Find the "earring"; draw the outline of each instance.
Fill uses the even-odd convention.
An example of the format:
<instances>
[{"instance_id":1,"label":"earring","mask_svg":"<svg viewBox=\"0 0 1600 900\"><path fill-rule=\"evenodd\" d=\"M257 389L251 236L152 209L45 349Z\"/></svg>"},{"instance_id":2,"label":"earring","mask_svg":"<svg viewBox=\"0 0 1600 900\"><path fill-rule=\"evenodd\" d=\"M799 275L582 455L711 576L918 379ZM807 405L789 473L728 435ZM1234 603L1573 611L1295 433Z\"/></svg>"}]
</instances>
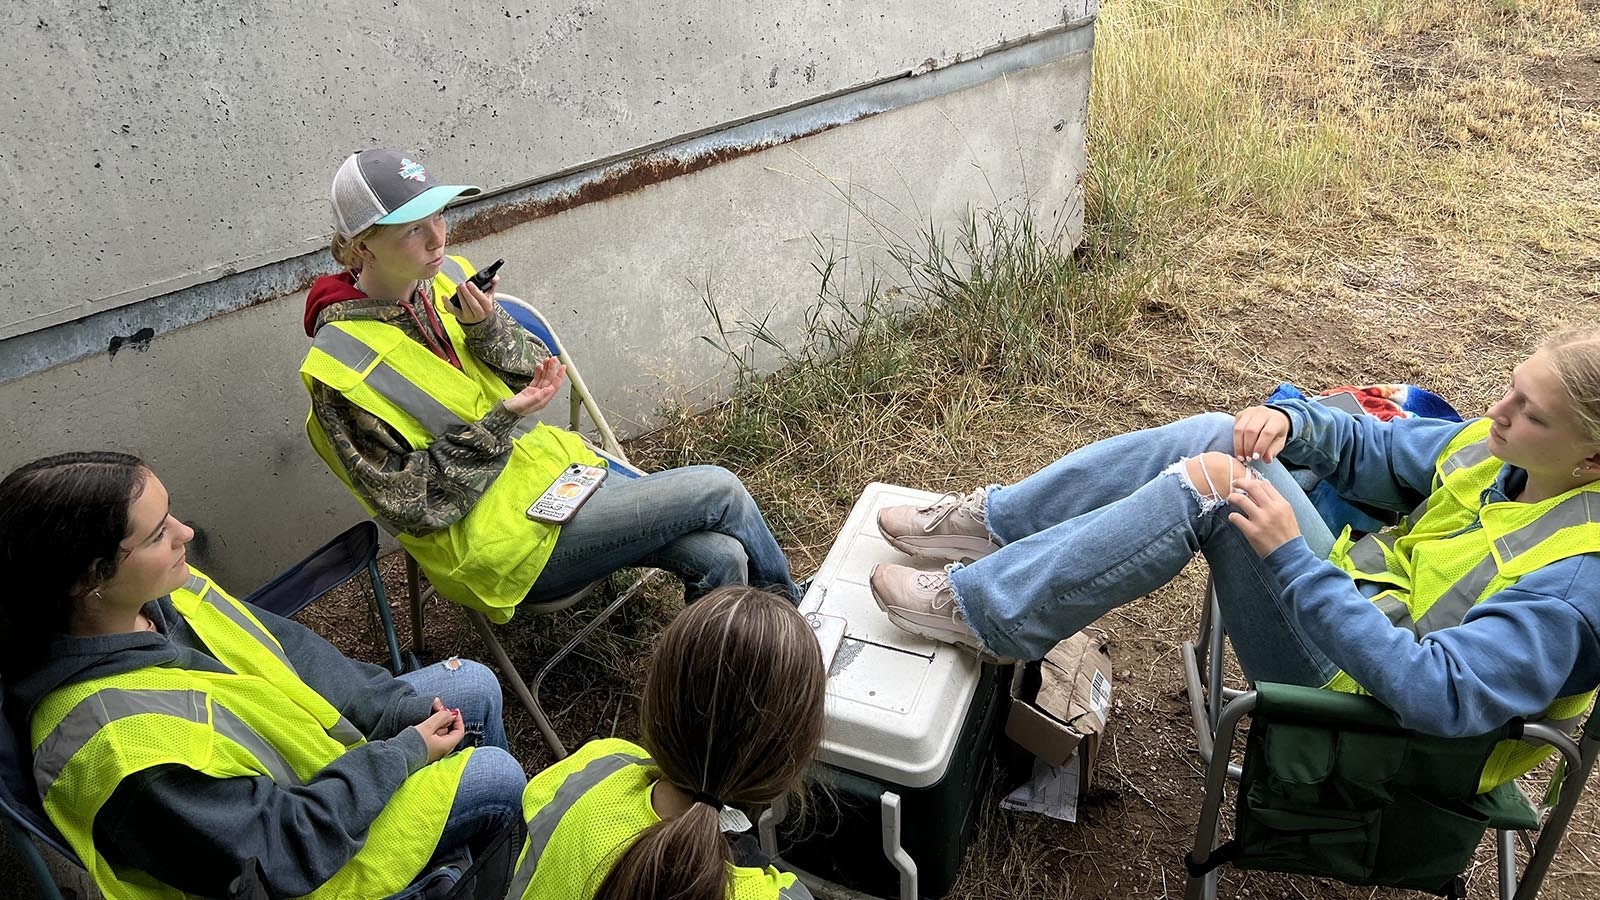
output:
<instances>
[{"instance_id":1,"label":"earring","mask_svg":"<svg viewBox=\"0 0 1600 900\"><path fill-rule=\"evenodd\" d=\"M1571 474L1573 478L1579 478L1584 477L1584 466L1578 466L1573 469Z\"/></svg>"},{"instance_id":2,"label":"earring","mask_svg":"<svg viewBox=\"0 0 1600 900\"><path fill-rule=\"evenodd\" d=\"M97 588L87 594L87 599L99 602L103 600L101 589Z\"/></svg>"}]
</instances>

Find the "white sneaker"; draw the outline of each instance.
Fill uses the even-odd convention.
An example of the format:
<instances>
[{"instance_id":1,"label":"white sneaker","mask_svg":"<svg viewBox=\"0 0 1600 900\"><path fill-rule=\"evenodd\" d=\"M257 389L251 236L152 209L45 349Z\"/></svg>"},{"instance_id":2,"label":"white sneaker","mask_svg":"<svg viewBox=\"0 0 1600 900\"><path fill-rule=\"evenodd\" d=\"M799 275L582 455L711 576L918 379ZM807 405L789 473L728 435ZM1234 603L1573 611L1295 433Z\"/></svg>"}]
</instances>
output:
<instances>
[{"instance_id":1,"label":"white sneaker","mask_svg":"<svg viewBox=\"0 0 1600 900\"><path fill-rule=\"evenodd\" d=\"M894 624L907 632L971 650L984 660L1004 665L1015 660L997 655L987 649L973 631L959 608L948 574L941 571L928 571L895 564L877 564L868 579L876 602Z\"/></svg>"},{"instance_id":2,"label":"white sneaker","mask_svg":"<svg viewBox=\"0 0 1600 900\"><path fill-rule=\"evenodd\" d=\"M908 505L888 507L879 511L877 517L879 531L891 545L901 552L914 557L959 562L970 562L999 549L999 544L992 539L986 525L987 488L979 488L966 495L949 493L928 506L918 507Z\"/></svg>"}]
</instances>

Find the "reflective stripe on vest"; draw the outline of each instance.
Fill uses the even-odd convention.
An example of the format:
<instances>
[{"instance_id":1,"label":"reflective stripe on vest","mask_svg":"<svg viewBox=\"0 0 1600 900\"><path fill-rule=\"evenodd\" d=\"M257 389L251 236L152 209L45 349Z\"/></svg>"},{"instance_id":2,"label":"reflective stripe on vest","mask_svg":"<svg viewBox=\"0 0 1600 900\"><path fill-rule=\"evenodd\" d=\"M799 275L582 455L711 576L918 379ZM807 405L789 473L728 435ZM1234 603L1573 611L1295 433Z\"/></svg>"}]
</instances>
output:
<instances>
[{"instance_id":1,"label":"reflective stripe on vest","mask_svg":"<svg viewBox=\"0 0 1600 900\"><path fill-rule=\"evenodd\" d=\"M236 606L227 600L209 580L192 572L184 587L189 593L198 595L205 604L221 613L248 635L258 642L292 673L299 674L276 640ZM335 722L324 730L332 737L349 748L365 741L365 735L341 713Z\"/></svg>"},{"instance_id":2,"label":"reflective stripe on vest","mask_svg":"<svg viewBox=\"0 0 1600 900\"><path fill-rule=\"evenodd\" d=\"M93 703L80 703L53 729L35 752L34 776L41 795L47 793L71 758L103 727L118 719L144 714L166 715L203 725L209 722L216 731L243 747L269 770L275 782L296 785L303 783L277 751L226 708L215 706L213 718L208 719L206 695L196 691L106 689L95 693Z\"/></svg>"},{"instance_id":3,"label":"reflective stripe on vest","mask_svg":"<svg viewBox=\"0 0 1600 900\"><path fill-rule=\"evenodd\" d=\"M465 270L455 258L446 255L438 273L448 278L453 285L458 287L468 276Z\"/></svg>"},{"instance_id":4,"label":"reflective stripe on vest","mask_svg":"<svg viewBox=\"0 0 1600 900\"><path fill-rule=\"evenodd\" d=\"M1497 538L1495 542L1502 563L1508 563L1522 554L1530 551L1540 543L1554 536L1560 529L1600 521L1600 495L1588 491L1570 497L1545 513L1533 522Z\"/></svg>"},{"instance_id":5,"label":"reflective stripe on vest","mask_svg":"<svg viewBox=\"0 0 1600 900\"><path fill-rule=\"evenodd\" d=\"M1459 470L1473 467L1485 461L1492 455L1486 440L1470 444L1460 449L1447 458L1439 466L1441 474L1446 477Z\"/></svg>"},{"instance_id":6,"label":"reflective stripe on vest","mask_svg":"<svg viewBox=\"0 0 1600 900\"><path fill-rule=\"evenodd\" d=\"M365 382L422 425L429 433L436 436L445 434L448 430L465 424L464 420L424 391L384 361L372 366L376 353L359 339L336 327L324 327L318 331L313 346L339 362L358 372L366 372Z\"/></svg>"},{"instance_id":7,"label":"reflective stripe on vest","mask_svg":"<svg viewBox=\"0 0 1600 900\"><path fill-rule=\"evenodd\" d=\"M551 802L540 808L527 822L527 847L523 861L517 868L507 893L507 898L520 898L528 888L536 871L539 861L561 819L586 792L608 777L632 765L650 765L652 760L621 754L614 754L594 760L567 778L557 790Z\"/></svg>"}]
</instances>

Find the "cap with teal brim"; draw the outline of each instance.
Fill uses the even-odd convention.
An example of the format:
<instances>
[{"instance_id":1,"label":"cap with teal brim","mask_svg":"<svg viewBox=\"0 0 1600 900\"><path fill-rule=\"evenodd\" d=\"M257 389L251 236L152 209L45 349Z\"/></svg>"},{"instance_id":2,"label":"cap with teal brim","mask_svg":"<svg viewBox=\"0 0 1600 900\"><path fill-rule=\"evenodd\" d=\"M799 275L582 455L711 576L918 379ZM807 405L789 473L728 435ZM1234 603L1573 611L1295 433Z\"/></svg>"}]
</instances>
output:
<instances>
[{"instance_id":1,"label":"cap with teal brim","mask_svg":"<svg viewBox=\"0 0 1600 900\"><path fill-rule=\"evenodd\" d=\"M478 186L438 184L414 155L388 149L372 149L354 153L344 161L334 178L331 195L335 228L346 237L353 236L376 224L401 224L426 218L438 212L456 198L481 193Z\"/></svg>"}]
</instances>

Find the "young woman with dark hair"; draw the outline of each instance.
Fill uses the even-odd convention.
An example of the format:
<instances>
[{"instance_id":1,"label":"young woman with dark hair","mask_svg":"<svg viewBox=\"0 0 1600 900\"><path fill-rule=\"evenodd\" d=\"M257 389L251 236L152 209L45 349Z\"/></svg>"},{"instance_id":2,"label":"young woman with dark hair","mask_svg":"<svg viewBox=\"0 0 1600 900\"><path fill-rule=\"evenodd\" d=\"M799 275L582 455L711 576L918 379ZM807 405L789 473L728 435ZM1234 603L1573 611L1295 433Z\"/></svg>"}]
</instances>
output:
<instances>
[{"instance_id":1,"label":"young woman with dark hair","mask_svg":"<svg viewBox=\"0 0 1600 900\"><path fill-rule=\"evenodd\" d=\"M753 588L725 586L688 607L662 632L650 661L641 711L641 746L617 739L596 740L531 780L523 799L531 838L519 860L510 896L531 900L645 900L667 896L679 900L800 900L811 895L792 873L779 870L761 854L751 835L740 835L762 808L797 789L822 739L826 679L817 642L807 621L783 597Z\"/></svg>"},{"instance_id":2,"label":"young woman with dark hair","mask_svg":"<svg viewBox=\"0 0 1600 900\"><path fill-rule=\"evenodd\" d=\"M236 600L186 561L185 547L194 532L172 515L167 488L135 456L106 452L57 455L23 465L0 481L0 563L12 577L0 605L0 661L8 712L29 732L34 777L46 812L109 898L226 896L230 881L254 860L274 897L375 898L400 893L438 853L488 841L517 815L524 774L505 749L498 683L485 667L455 659L396 679L379 667L351 661L306 628Z\"/></svg>"}]
</instances>

